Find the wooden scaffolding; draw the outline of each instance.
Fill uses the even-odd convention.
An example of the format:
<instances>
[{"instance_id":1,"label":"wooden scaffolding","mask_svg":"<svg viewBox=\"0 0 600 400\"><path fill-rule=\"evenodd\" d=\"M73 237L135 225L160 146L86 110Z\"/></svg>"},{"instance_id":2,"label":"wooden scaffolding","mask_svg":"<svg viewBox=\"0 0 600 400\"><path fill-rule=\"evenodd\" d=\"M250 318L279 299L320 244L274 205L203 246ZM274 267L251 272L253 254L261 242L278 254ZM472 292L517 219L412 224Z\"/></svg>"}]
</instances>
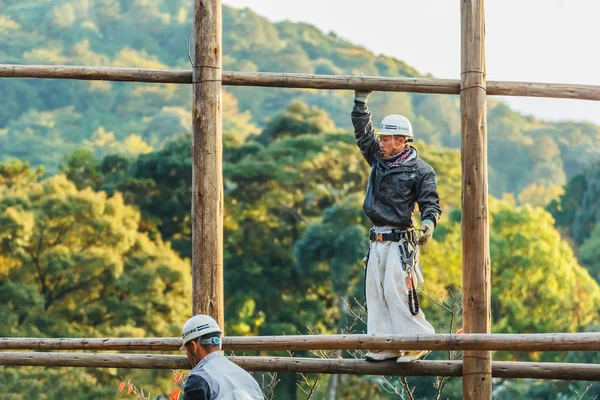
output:
<instances>
[{"instance_id":1,"label":"wooden scaffolding","mask_svg":"<svg viewBox=\"0 0 600 400\"><path fill-rule=\"evenodd\" d=\"M0 78L41 78L191 84L194 92L192 147L193 168L192 227L193 312L212 315L223 327L223 190L222 167L222 114L221 93L223 85L340 90L361 90L449 94L460 94L461 121L463 278L464 335L392 336L350 335L263 337L225 337L224 350L398 349L463 350L463 361L420 361L409 366L350 359L323 359L268 357L231 357L235 362L250 371L273 371L357 374L462 376L464 399L491 399L493 377L584 380L600 380L600 365L503 362L491 362L491 351L511 350L534 351L600 351L600 333L570 334L504 335L491 334L490 293L489 217L488 206L486 95L523 96L600 100L600 86L486 81L484 11L484 0L461 0L461 74L459 80L442 79L312 75L285 73L247 73L222 71L222 25L221 0L194 0L194 53L192 70L159 70L103 67L0 65ZM182 356L129 354L18 352L2 351L0 355L0 365L148 368L189 368L187 359ZM180 338L141 339L57 339L0 338L0 350L179 350Z\"/></svg>"}]
</instances>

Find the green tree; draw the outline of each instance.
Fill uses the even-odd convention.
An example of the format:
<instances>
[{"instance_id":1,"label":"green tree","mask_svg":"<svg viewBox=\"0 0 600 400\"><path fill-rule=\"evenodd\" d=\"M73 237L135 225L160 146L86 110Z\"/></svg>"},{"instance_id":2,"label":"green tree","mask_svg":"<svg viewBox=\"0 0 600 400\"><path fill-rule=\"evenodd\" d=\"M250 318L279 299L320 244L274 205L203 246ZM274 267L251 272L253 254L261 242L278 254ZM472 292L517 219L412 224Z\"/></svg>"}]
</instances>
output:
<instances>
[{"instance_id":1,"label":"green tree","mask_svg":"<svg viewBox=\"0 0 600 400\"><path fill-rule=\"evenodd\" d=\"M0 164L0 187L5 187L10 190L14 187L26 187L34 183L43 173L43 169L40 167L34 170L30 166L27 162L23 162L17 159L12 159Z\"/></svg>"},{"instance_id":2,"label":"green tree","mask_svg":"<svg viewBox=\"0 0 600 400\"><path fill-rule=\"evenodd\" d=\"M554 222L550 214L542 209L526 206L518 208L506 203L496 203L493 209L490 241L493 270L497 272L492 275L492 319L497 332L515 333L552 332L572 332L581 330L590 323L597 322L598 318L596 311L600 305L600 287L593 280L585 269L578 265L571 249L553 227Z\"/></svg>"},{"instance_id":3,"label":"green tree","mask_svg":"<svg viewBox=\"0 0 600 400\"><path fill-rule=\"evenodd\" d=\"M587 189L587 181L583 173L572 178L565 187L563 195L548 204L547 209L555 219L557 227L566 233L566 236L572 237L573 233L572 230L576 215L584 195Z\"/></svg>"},{"instance_id":4,"label":"green tree","mask_svg":"<svg viewBox=\"0 0 600 400\"><path fill-rule=\"evenodd\" d=\"M596 164L585 171L586 188L576 212L572 227L573 239L580 245L586 238L588 238L600 219L600 205L599 200L600 196L600 164Z\"/></svg>"},{"instance_id":5,"label":"green tree","mask_svg":"<svg viewBox=\"0 0 600 400\"><path fill-rule=\"evenodd\" d=\"M327 274L325 278L331 281L335 294L338 299L337 308L341 311L337 327L338 333L346 328L346 305L354 302L352 297L356 297L359 292L362 298L363 269L361 262L368 248L367 238L368 234L366 219L361 207L362 199L356 195L351 195L324 211L322 220L309 225L301 238L296 241L294 251L297 265L301 272L311 275L317 272Z\"/></svg>"},{"instance_id":6,"label":"green tree","mask_svg":"<svg viewBox=\"0 0 600 400\"><path fill-rule=\"evenodd\" d=\"M518 196L518 200L520 204L527 204L544 207L561 197L564 193L564 188L558 185L551 184L547 186L535 184L528 184Z\"/></svg>"},{"instance_id":7,"label":"green tree","mask_svg":"<svg viewBox=\"0 0 600 400\"><path fill-rule=\"evenodd\" d=\"M91 152L84 150L77 150L72 153L67 155L58 169L79 189L83 189L88 187L95 189L101 186L104 180L104 178L97 165L98 163Z\"/></svg>"},{"instance_id":8,"label":"green tree","mask_svg":"<svg viewBox=\"0 0 600 400\"><path fill-rule=\"evenodd\" d=\"M4 102L0 114L0 159L16 157L54 173L63 156L85 145L99 157L116 152L125 152L133 156L153 149L160 150L165 143L191 130L192 99L185 85L175 85L15 79L3 83ZM182 69L190 67L187 53L181 49L191 27L192 14L184 1L56 0L52 1L30 1L25 10L19 2L6 2L0 15L0 46L6 63L51 63ZM272 23L250 10L223 7L223 69L246 71L275 71L356 75L360 74L396 77L419 77L424 76L401 60L375 54L341 39L334 34L324 34L313 26L288 22ZM530 184L561 185L596 161L600 150L600 128L591 124L570 122L552 123L521 115L499 101L489 100L488 115L490 192L498 197L510 192L516 197ZM331 131L333 126L349 130L353 95L344 91L233 87L223 94L223 139L241 144L246 136L258 134L259 129L268 126L271 131L286 136L320 131L321 115L315 115L314 119L282 114L291 103L299 102L326 112L331 123L324 131ZM459 149L461 140L458 97L401 93L375 93L370 102L376 126L386 114L401 113L412 120L417 138L427 143ZM507 155L517 158L519 162L507 162ZM271 139L262 136L262 144Z\"/></svg>"},{"instance_id":9,"label":"green tree","mask_svg":"<svg viewBox=\"0 0 600 400\"><path fill-rule=\"evenodd\" d=\"M152 239L140 231L140 213L124 203L122 196L116 192L110 199L103 193L87 188L80 190L62 174L41 180L33 179L36 171L28 171L24 165L14 162L0 167L3 184L0 188L0 300L5 305L0 310L0 336L56 337L110 337L177 336L182 324L191 312L189 303L191 283L189 262L180 258L160 237ZM142 385L167 393L170 386L167 372L132 372L114 369L92 369L79 371L74 379L66 379L64 370L44 371L37 368L3 368L0 372L0 381L5 382L4 390L16 394L17 398L114 398L120 375L131 375Z\"/></svg>"},{"instance_id":10,"label":"green tree","mask_svg":"<svg viewBox=\"0 0 600 400\"><path fill-rule=\"evenodd\" d=\"M62 155L66 151L72 151L76 149L76 145L70 140L77 129L77 124L81 117L79 113L75 112L73 106L48 112L39 112L35 110L30 110L7 125L4 132L0 133L0 146L3 150L2 158L16 158L27 160L33 165L57 165L57 155Z\"/></svg>"},{"instance_id":11,"label":"green tree","mask_svg":"<svg viewBox=\"0 0 600 400\"><path fill-rule=\"evenodd\" d=\"M577 246L581 246L585 240L589 238L595 228L600 217L598 198L600 191L600 164L595 164L584 171L584 173L575 177L566 185L564 194L557 200L550 203L548 209L556 219L556 225L560 228L564 230L566 234L574 240Z\"/></svg>"},{"instance_id":12,"label":"green tree","mask_svg":"<svg viewBox=\"0 0 600 400\"><path fill-rule=\"evenodd\" d=\"M335 124L329 118L326 112L315 107L310 108L302 102L294 102L288 107L287 111L279 115L269 122L257 140L263 144L267 144L271 141L281 138L292 137L304 134L319 134L325 132L333 132L335 129Z\"/></svg>"},{"instance_id":13,"label":"green tree","mask_svg":"<svg viewBox=\"0 0 600 400\"><path fill-rule=\"evenodd\" d=\"M0 209L2 256L2 299L5 304L2 331L3 336L26 333L32 336L85 336L133 334L164 335L168 333L176 333L189 308L181 299L189 298L190 273L188 264L182 260L161 239L152 240L138 231L139 212L125 205L121 196L117 194L109 198L88 188L80 191L61 174L24 187L3 188Z\"/></svg>"},{"instance_id":14,"label":"green tree","mask_svg":"<svg viewBox=\"0 0 600 400\"><path fill-rule=\"evenodd\" d=\"M75 11L73 7L70 3L64 3L54 7L52 11L52 20L53 24L59 28L63 29L71 27L74 23L76 19Z\"/></svg>"},{"instance_id":15,"label":"green tree","mask_svg":"<svg viewBox=\"0 0 600 400\"><path fill-rule=\"evenodd\" d=\"M600 283L600 225L596 225L592 231L590 237L585 240L579 249L579 257L581 261L587 268L590 273L595 280Z\"/></svg>"}]
</instances>

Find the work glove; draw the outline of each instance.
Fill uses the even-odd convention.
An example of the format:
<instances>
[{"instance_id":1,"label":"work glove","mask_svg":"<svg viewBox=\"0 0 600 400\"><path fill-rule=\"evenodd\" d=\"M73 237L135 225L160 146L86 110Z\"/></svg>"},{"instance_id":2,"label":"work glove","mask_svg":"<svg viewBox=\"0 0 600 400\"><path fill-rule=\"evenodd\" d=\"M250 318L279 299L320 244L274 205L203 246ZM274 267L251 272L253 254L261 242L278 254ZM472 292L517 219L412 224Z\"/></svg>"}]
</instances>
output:
<instances>
[{"instance_id":1,"label":"work glove","mask_svg":"<svg viewBox=\"0 0 600 400\"><path fill-rule=\"evenodd\" d=\"M426 220L422 221L421 228L419 229L422 233L421 237L419 239L419 245L423 246L424 245L428 243L432 238L435 226L434 222L433 221L429 219L424 219Z\"/></svg>"},{"instance_id":2,"label":"work glove","mask_svg":"<svg viewBox=\"0 0 600 400\"><path fill-rule=\"evenodd\" d=\"M367 99L370 95L373 92L369 91L360 91L356 90L355 93L355 101L358 101L366 104L367 103Z\"/></svg>"}]
</instances>

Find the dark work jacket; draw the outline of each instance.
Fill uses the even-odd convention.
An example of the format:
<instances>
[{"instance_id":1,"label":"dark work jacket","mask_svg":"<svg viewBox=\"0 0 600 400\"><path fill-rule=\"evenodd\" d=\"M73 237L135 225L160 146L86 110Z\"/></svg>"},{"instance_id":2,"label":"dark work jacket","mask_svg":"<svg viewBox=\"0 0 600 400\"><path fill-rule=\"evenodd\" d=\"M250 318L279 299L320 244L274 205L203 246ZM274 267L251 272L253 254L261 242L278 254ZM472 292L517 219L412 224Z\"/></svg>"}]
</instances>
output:
<instances>
[{"instance_id":1,"label":"dark work jacket","mask_svg":"<svg viewBox=\"0 0 600 400\"><path fill-rule=\"evenodd\" d=\"M264 396L257 382L250 374L218 352L212 352L203 358L190 372L184 386L184 400L263 400Z\"/></svg>"},{"instance_id":2,"label":"dark work jacket","mask_svg":"<svg viewBox=\"0 0 600 400\"><path fill-rule=\"evenodd\" d=\"M415 205L418 205L422 220L431 219L436 225L442 212L439 203L439 196L437 192L435 170L418 156L397 167L390 168L384 160L379 145L374 136L374 130L372 124L371 113L365 103L355 101L351 116L354 127L356 142L368 164L372 167L363 205L363 210L375 226L392 226L400 228L409 228L414 226Z\"/></svg>"}]
</instances>

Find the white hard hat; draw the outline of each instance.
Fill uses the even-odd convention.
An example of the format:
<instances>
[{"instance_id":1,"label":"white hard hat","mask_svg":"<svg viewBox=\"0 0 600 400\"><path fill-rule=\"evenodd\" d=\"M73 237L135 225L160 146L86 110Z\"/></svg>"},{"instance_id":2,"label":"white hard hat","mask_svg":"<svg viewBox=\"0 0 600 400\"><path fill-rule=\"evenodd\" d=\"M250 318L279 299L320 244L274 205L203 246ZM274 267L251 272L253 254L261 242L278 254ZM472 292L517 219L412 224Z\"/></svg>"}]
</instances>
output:
<instances>
[{"instance_id":1,"label":"white hard hat","mask_svg":"<svg viewBox=\"0 0 600 400\"><path fill-rule=\"evenodd\" d=\"M397 135L412 138L413 136L412 126L409 120L405 117L401 115L396 114L392 114L385 117L382 121L380 125L380 131L376 134L381 135Z\"/></svg>"},{"instance_id":2,"label":"white hard hat","mask_svg":"<svg viewBox=\"0 0 600 400\"><path fill-rule=\"evenodd\" d=\"M189 341L208 334L217 332L222 334L222 331L216 321L211 317L207 315L197 315L190 318L184 325L182 329L182 336L183 342L180 350L185 349L185 344ZM205 343L207 344L219 344L221 341L212 339L211 343Z\"/></svg>"}]
</instances>

